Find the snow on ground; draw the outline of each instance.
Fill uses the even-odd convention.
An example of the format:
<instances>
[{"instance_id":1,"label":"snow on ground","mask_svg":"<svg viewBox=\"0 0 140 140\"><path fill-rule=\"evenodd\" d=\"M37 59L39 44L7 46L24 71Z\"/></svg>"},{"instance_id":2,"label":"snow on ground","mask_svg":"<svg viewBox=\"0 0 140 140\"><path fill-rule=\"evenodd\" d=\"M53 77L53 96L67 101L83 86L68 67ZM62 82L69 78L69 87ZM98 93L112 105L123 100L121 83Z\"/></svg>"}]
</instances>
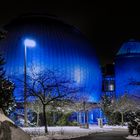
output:
<instances>
[{"instance_id":1,"label":"snow on ground","mask_svg":"<svg viewBox=\"0 0 140 140\"><path fill-rule=\"evenodd\" d=\"M32 135L37 136L39 137L34 137L33 140L47 140L48 137L48 140L50 140L54 138L57 139L67 139L77 137L85 136L90 134L93 133L106 132L114 130L119 130L124 131L122 130L127 130L127 126L121 127L123 126L112 126L104 125L103 128L98 127L100 126L95 125L91 125L90 124L89 129L83 128L81 128L77 126L60 126L52 127L48 127L49 135L45 136L40 136L43 135L44 135L44 127L34 127L22 128L23 130Z\"/></svg>"},{"instance_id":2,"label":"snow on ground","mask_svg":"<svg viewBox=\"0 0 140 140\"><path fill-rule=\"evenodd\" d=\"M102 126L105 128L112 128L110 129L114 128L118 128L119 130L119 128L123 129L127 129L129 127L127 126L123 126L117 125L113 126L107 125Z\"/></svg>"},{"instance_id":3,"label":"snow on ground","mask_svg":"<svg viewBox=\"0 0 140 140\"><path fill-rule=\"evenodd\" d=\"M126 139L135 140L140 140L140 136L136 137L137 136L132 136L128 135L130 136L126 137Z\"/></svg>"}]
</instances>

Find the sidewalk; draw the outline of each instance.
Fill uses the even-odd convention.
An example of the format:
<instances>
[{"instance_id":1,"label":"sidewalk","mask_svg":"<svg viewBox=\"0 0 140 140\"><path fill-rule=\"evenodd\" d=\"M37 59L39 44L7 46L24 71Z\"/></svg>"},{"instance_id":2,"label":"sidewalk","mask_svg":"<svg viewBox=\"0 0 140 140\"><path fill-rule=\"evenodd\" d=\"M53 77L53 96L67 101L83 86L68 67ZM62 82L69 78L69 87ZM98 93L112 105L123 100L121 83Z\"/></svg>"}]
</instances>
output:
<instances>
[{"instance_id":1,"label":"sidewalk","mask_svg":"<svg viewBox=\"0 0 140 140\"><path fill-rule=\"evenodd\" d=\"M80 137L87 136L93 133L98 133L112 131L116 129L117 130L127 130L127 127L115 126L105 126L102 128L101 128L96 125L91 125L90 124L89 129L83 128L78 127L80 126L75 127L71 126L65 126L59 127L61 126L52 127L48 127L49 135L43 136L44 134L44 127L25 128L21 128L28 133L33 136L32 140L44 140L61 139L67 139L76 138Z\"/></svg>"}]
</instances>

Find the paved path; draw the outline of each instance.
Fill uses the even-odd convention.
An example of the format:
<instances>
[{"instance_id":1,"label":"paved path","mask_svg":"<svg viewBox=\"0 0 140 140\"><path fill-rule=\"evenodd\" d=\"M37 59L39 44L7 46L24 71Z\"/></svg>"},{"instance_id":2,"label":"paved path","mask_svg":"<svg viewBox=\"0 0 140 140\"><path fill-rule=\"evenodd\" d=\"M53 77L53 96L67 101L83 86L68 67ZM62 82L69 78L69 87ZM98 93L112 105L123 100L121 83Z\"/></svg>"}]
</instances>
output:
<instances>
[{"instance_id":1,"label":"paved path","mask_svg":"<svg viewBox=\"0 0 140 140\"><path fill-rule=\"evenodd\" d=\"M112 131L110 132L105 132L101 133L91 134L91 135L87 137L82 139L83 140L126 140L125 136L126 138L128 136L128 132L126 131Z\"/></svg>"}]
</instances>

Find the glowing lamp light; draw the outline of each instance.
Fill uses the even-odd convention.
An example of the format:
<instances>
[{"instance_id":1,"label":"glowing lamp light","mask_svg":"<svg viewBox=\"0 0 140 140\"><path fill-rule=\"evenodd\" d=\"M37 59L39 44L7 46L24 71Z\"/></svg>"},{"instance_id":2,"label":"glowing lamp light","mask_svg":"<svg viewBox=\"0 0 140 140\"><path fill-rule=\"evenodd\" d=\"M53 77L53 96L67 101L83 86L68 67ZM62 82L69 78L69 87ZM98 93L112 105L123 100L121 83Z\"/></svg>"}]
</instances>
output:
<instances>
[{"instance_id":1,"label":"glowing lamp light","mask_svg":"<svg viewBox=\"0 0 140 140\"><path fill-rule=\"evenodd\" d=\"M36 46L36 42L33 40L29 39L25 39L24 41L24 45L27 47L35 47Z\"/></svg>"}]
</instances>

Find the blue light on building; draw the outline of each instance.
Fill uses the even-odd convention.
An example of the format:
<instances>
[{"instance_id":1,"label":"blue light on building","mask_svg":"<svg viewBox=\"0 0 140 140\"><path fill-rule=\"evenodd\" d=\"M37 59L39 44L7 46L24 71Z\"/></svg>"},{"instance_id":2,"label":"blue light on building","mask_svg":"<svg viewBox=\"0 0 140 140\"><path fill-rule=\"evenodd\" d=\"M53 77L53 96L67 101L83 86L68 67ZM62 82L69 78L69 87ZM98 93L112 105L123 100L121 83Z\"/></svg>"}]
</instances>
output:
<instances>
[{"instance_id":1,"label":"blue light on building","mask_svg":"<svg viewBox=\"0 0 140 140\"><path fill-rule=\"evenodd\" d=\"M121 48L117 54L115 61L115 78L116 92L116 96L119 97L125 94L125 93L131 95L138 96L140 97L140 78L140 42L132 40L129 41L124 43Z\"/></svg>"},{"instance_id":2,"label":"blue light on building","mask_svg":"<svg viewBox=\"0 0 140 140\"><path fill-rule=\"evenodd\" d=\"M75 81L80 86L84 87L84 93L90 96L90 101L97 102L100 100L101 90L101 73L99 63L97 57L93 48L87 40L81 33L79 30L72 26L67 24L56 18L52 17L37 15L30 16L23 16L14 20L3 28L8 31L6 39L2 40L0 43L0 50L3 54L6 62L5 66L6 74L10 77L18 78L22 79L24 72L24 45L28 46L27 47L26 61L27 69L27 74L30 74L31 67L35 67L36 71L41 71L47 68L51 70L58 70L62 72L65 76ZM23 89L18 89L18 91L16 87L15 93L16 99L19 100L21 99L23 93ZM35 46L32 50L32 46ZM26 36L28 39L27 41ZM18 85L18 83L15 84Z\"/></svg>"}]
</instances>

